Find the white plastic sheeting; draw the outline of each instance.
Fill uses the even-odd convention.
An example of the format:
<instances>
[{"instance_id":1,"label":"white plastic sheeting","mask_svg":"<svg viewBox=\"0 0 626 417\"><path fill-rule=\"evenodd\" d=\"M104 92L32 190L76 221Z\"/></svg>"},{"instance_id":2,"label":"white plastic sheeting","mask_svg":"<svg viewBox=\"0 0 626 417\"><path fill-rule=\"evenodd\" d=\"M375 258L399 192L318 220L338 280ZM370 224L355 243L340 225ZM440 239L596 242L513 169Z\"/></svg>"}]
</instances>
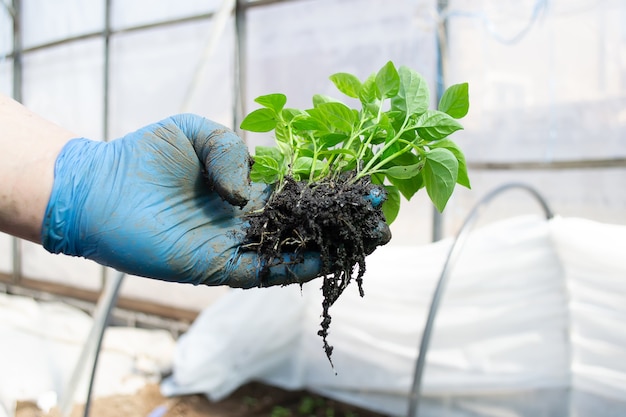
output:
<instances>
[{"instance_id":1,"label":"white plastic sheeting","mask_svg":"<svg viewBox=\"0 0 626 417\"><path fill-rule=\"evenodd\" d=\"M626 411L626 338L623 327L626 310L626 263L622 257L626 242L626 227L602 224L574 218L557 218L549 222L533 217L521 217L495 223L474 232L454 269L435 324L423 382L424 399L420 409L427 415L439 415L444 410L455 416L498 416L551 415L574 416L623 415ZM368 258L364 298L359 298L356 286L348 289L331 310L333 318L329 339L333 346L334 370L326 358L318 335L321 307L319 283L281 288L231 292L201 314L188 333L179 339L174 360L174 373L161 387L167 395L202 392L217 401L248 380L261 380L287 388L304 388L392 415L403 415L406 411L418 346L430 299L452 240L446 240L434 244L412 247L382 247ZM599 406L608 411L612 406L618 414L596 413Z\"/></svg>"},{"instance_id":2,"label":"white plastic sheeting","mask_svg":"<svg viewBox=\"0 0 626 417\"><path fill-rule=\"evenodd\" d=\"M90 316L75 308L59 302L36 302L30 298L0 294L0 404L0 416L13 416L16 400L36 401L48 397L50 407L63 395L75 365L93 322ZM170 369L175 340L168 332L161 330L151 330L121 327L110 327L104 337L93 393L94 396L106 396L116 394L132 394L149 382L158 382L162 373ZM85 370L74 400L79 403L85 403L90 368Z\"/></svg>"}]
</instances>

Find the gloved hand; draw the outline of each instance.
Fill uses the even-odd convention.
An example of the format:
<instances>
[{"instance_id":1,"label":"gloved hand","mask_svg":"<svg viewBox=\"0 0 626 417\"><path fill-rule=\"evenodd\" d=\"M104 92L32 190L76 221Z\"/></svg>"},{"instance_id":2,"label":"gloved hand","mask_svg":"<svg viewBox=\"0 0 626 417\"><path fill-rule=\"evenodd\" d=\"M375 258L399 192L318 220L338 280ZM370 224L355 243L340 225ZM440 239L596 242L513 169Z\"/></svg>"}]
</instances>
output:
<instances>
[{"instance_id":1,"label":"gloved hand","mask_svg":"<svg viewBox=\"0 0 626 417\"><path fill-rule=\"evenodd\" d=\"M54 184L42 226L42 242L47 251L87 258L130 274L170 281L248 288L260 285L260 261L256 253L239 251L245 232L244 214L262 207L269 196L265 186L249 183L250 157L242 140L227 128L199 116L185 114L174 116L107 143L78 139L67 142L56 160ZM294 282L306 282L320 275L321 262L317 253L307 253L302 262L285 267L272 267L268 276L264 278L264 285L281 285ZM290 254L284 254L287 261L291 260Z\"/></svg>"}]
</instances>

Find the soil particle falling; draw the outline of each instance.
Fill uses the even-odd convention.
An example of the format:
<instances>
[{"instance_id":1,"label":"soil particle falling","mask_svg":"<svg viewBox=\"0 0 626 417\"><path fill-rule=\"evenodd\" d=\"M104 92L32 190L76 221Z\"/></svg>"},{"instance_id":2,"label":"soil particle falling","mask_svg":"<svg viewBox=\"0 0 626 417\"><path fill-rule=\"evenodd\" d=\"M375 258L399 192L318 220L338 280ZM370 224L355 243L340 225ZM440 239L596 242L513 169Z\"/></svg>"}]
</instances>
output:
<instances>
[{"instance_id":1,"label":"soil particle falling","mask_svg":"<svg viewBox=\"0 0 626 417\"><path fill-rule=\"evenodd\" d=\"M327 341L331 319L329 310L355 276L359 290L363 297L362 277L365 272L365 257L381 244L380 225L385 220L381 208L374 208L364 197L369 195L373 188L384 189L372 184L367 177L353 183L346 177L340 180L316 183L299 182L287 177L280 189L272 194L263 211L249 215L250 226L247 230L246 249L257 251L266 262L261 277L267 276L270 267L283 262L282 254L294 252L297 256L293 262L298 262L305 251L315 251L321 253L323 278L322 291L323 296L321 328L318 333L322 338L326 355L330 362L333 348Z\"/></svg>"}]
</instances>

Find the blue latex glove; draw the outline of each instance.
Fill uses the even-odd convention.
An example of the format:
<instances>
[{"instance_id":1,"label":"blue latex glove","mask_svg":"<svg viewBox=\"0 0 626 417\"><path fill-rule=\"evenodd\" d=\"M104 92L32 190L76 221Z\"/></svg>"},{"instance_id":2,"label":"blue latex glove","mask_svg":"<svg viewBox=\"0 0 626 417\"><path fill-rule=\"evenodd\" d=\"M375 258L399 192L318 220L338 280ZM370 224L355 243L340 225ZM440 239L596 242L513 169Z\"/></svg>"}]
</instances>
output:
<instances>
[{"instance_id":1,"label":"blue latex glove","mask_svg":"<svg viewBox=\"0 0 626 417\"><path fill-rule=\"evenodd\" d=\"M245 232L244 213L262 208L269 195L266 186L249 183L250 158L245 143L227 128L199 116L185 114L171 117L108 143L79 139L69 141L56 160L54 184L42 227L42 243L48 251L87 258L130 274L170 281L248 288L308 281L320 275L321 264L319 253L307 253L302 261L294 264L289 254L284 255L289 267L276 266L260 281L261 263L256 253L240 251ZM380 227L380 241L372 242L372 248L389 240L389 231L385 224Z\"/></svg>"},{"instance_id":2,"label":"blue latex glove","mask_svg":"<svg viewBox=\"0 0 626 417\"><path fill-rule=\"evenodd\" d=\"M244 235L242 214L262 207L268 196L263 186L249 184L250 160L246 146L241 139L225 127L196 115L177 115L108 143L76 138L65 145L56 161L54 184L42 227L42 243L48 251L87 258L130 274L170 281L249 288L259 285L259 258L253 252L240 253L239 249ZM309 281L320 274L319 254L310 253L299 264L272 269L262 285L274 285Z\"/></svg>"}]
</instances>

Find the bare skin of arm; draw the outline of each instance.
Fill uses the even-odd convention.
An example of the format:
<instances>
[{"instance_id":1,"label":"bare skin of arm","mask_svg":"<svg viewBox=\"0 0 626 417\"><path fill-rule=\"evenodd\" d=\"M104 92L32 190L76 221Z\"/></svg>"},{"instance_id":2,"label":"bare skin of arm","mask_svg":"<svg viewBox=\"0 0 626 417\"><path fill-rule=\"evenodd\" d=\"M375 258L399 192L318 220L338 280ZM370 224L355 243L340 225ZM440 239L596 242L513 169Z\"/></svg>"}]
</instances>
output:
<instances>
[{"instance_id":1,"label":"bare skin of arm","mask_svg":"<svg viewBox=\"0 0 626 417\"><path fill-rule=\"evenodd\" d=\"M17 102L0 94L0 231L37 243L41 243L41 226L52 188L54 177L54 164L61 149L69 140L77 136L73 133L33 113Z\"/></svg>"}]
</instances>

